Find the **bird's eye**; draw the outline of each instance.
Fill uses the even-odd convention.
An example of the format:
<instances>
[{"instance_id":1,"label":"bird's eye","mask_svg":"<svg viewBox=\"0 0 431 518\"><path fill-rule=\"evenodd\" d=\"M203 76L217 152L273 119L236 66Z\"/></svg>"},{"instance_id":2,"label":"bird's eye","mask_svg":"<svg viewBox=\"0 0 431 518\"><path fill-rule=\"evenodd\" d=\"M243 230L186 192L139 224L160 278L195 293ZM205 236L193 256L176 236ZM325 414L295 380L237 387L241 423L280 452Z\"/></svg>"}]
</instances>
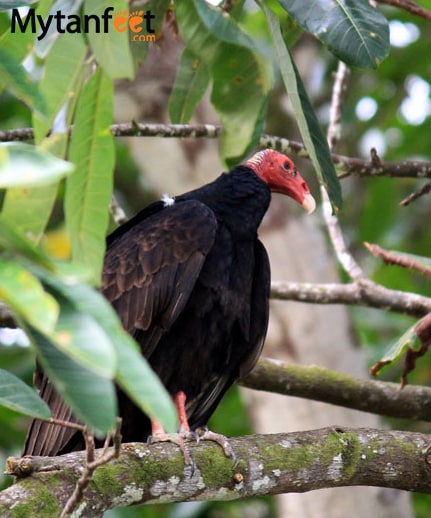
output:
<instances>
[{"instance_id":1,"label":"bird's eye","mask_svg":"<svg viewBox=\"0 0 431 518\"><path fill-rule=\"evenodd\" d=\"M289 162L285 161L283 165L284 169L289 170L290 168L291 167Z\"/></svg>"}]
</instances>

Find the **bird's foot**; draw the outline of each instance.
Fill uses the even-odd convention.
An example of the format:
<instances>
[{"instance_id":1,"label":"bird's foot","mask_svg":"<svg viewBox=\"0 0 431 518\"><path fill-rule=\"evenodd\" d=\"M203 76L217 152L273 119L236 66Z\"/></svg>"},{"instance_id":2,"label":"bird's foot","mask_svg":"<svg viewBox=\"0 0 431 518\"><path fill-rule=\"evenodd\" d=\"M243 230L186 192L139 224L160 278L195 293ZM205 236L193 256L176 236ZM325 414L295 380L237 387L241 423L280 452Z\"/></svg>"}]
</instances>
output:
<instances>
[{"instance_id":1,"label":"bird's foot","mask_svg":"<svg viewBox=\"0 0 431 518\"><path fill-rule=\"evenodd\" d=\"M157 431L150 435L147 440L148 444L153 444L163 442L170 442L177 445L181 451L183 455L186 464L192 468L192 473L194 470L195 464L187 444L187 442L192 442L190 441L198 442L198 438L196 433L188 430L184 430L176 433L167 433L163 431Z\"/></svg>"},{"instance_id":2,"label":"bird's foot","mask_svg":"<svg viewBox=\"0 0 431 518\"><path fill-rule=\"evenodd\" d=\"M203 440L210 441L217 443L222 449L226 457L230 457L235 465L237 461L236 455L232 448L228 439L226 436L213 432L206 427L200 427L195 430L195 434L197 435L197 440L198 442Z\"/></svg>"}]
</instances>

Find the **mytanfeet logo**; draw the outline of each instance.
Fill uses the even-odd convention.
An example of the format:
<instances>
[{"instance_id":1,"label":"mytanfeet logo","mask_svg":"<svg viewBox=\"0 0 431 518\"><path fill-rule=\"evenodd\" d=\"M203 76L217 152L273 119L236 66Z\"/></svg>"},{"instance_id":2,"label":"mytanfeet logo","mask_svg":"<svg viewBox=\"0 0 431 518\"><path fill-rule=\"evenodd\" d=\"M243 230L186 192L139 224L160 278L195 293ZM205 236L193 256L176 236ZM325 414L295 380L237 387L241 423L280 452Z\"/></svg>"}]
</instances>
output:
<instances>
[{"instance_id":1,"label":"mytanfeet logo","mask_svg":"<svg viewBox=\"0 0 431 518\"><path fill-rule=\"evenodd\" d=\"M55 28L58 33L108 33L112 28L118 32L130 31L131 35L131 41L142 42L154 42L157 38L153 24L155 17L150 10L145 11L141 10L131 11L121 11L114 13L114 7L107 7L102 14L85 14L81 16L74 14L64 14L58 9L55 14L49 14L45 19L40 15L36 13L34 8L30 8L28 12L25 16L21 16L21 12L17 8L12 9L11 26L11 32L14 33L18 31L24 33L28 30L33 33L38 34L37 39L42 40L47 34L51 26Z\"/></svg>"}]
</instances>

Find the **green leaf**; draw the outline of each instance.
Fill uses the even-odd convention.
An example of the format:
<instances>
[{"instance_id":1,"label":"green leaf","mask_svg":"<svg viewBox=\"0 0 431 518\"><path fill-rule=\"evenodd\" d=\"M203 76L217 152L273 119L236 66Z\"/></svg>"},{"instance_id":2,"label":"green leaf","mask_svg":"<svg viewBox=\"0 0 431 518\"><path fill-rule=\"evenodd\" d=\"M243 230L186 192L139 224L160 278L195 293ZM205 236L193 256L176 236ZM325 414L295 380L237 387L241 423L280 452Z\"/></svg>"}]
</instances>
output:
<instances>
[{"instance_id":1,"label":"green leaf","mask_svg":"<svg viewBox=\"0 0 431 518\"><path fill-rule=\"evenodd\" d=\"M129 46L129 31L121 32L115 30L112 22L108 20L109 26L109 32L102 31L98 33L91 31L87 35L91 48L95 55L98 62L103 68L105 72L111 79L124 78L133 78L134 74L133 62ZM112 0L93 0L90 2L84 2L84 14L101 16L107 8L112 7ZM115 3L115 12L128 11L128 3L124 0L117 0Z\"/></svg>"},{"instance_id":2,"label":"green leaf","mask_svg":"<svg viewBox=\"0 0 431 518\"><path fill-rule=\"evenodd\" d=\"M54 183L48 186L32 188L15 188L7 190L1 214L2 219L14 224L24 235L30 235L34 238L35 242L39 241L48 221L55 199L58 188L58 184Z\"/></svg>"},{"instance_id":3,"label":"green leaf","mask_svg":"<svg viewBox=\"0 0 431 518\"><path fill-rule=\"evenodd\" d=\"M83 64L87 49L83 36L79 34L73 34L65 33L60 36L52 47L46 61L42 78L39 84L39 89L46 101L47 109L47 118L42 118L34 113L33 122L36 143L40 143L45 137L52 126L61 109L70 104L79 90L79 80L82 76ZM65 125L61 129L62 133L66 133Z\"/></svg>"},{"instance_id":4,"label":"green leaf","mask_svg":"<svg viewBox=\"0 0 431 518\"><path fill-rule=\"evenodd\" d=\"M109 204L112 192L114 159L114 143L110 128L113 116L113 86L111 80L99 68L85 86L78 103L74 129L70 145L69 159L76 165L76 172L68 178L66 185L65 207L66 223L70 236L73 260L78 260L93 270L94 282L99 282L103 263L106 231L109 223Z\"/></svg>"},{"instance_id":5,"label":"green leaf","mask_svg":"<svg viewBox=\"0 0 431 518\"><path fill-rule=\"evenodd\" d=\"M117 414L116 395L113 382L108 378L98 375L94 371L84 367L62 352L46 337L28 325L25 330L30 340L37 351L39 360L46 374L54 385L58 393L70 407L77 418L92 428L98 436L103 436L114 428Z\"/></svg>"},{"instance_id":6,"label":"green leaf","mask_svg":"<svg viewBox=\"0 0 431 518\"><path fill-rule=\"evenodd\" d=\"M6 192L1 213L1 217L3 221L9 222L21 231L23 235L31 235L35 242L39 242L47 225L55 202L58 189L58 183L54 183L48 186L29 188L28 186L20 188L9 188ZM41 144L40 148L48 151L58 157L64 157L69 137L65 134L55 134L48 138L45 142Z\"/></svg>"},{"instance_id":7,"label":"green leaf","mask_svg":"<svg viewBox=\"0 0 431 518\"><path fill-rule=\"evenodd\" d=\"M223 131L220 141L220 151L228 166L231 167L241 161L251 148L255 146L261 133L262 123L266 116L267 100L270 73L265 67L264 61L260 57L244 48L223 44L212 69L212 73L214 82L211 99L223 126Z\"/></svg>"},{"instance_id":8,"label":"green leaf","mask_svg":"<svg viewBox=\"0 0 431 518\"><path fill-rule=\"evenodd\" d=\"M272 81L272 72L268 63L257 53L242 45L228 43L212 34L207 28L200 15L207 12L206 6L201 9L196 8L197 3L181 0L176 3L176 12L179 29L189 51L193 54L207 66L213 81L213 87L211 101L216 110L224 129L220 143L222 156L229 165L240 160L257 141L256 127L261 123L263 110L266 106L266 100ZM228 35L221 35L229 39L233 26L239 34L240 28L230 19ZM238 36L237 41L243 41L242 37ZM214 9L210 8L209 12L213 13ZM222 16L218 10L217 15Z\"/></svg>"},{"instance_id":9,"label":"green leaf","mask_svg":"<svg viewBox=\"0 0 431 518\"><path fill-rule=\"evenodd\" d=\"M54 265L51 260L42 249L38 248L34 243L27 238L9 222L5 221L4 222L0 216L0 253L7 255L14 254L14 261L17 255L18 256L28 262L29 261L50 271L54 271Z\"/></svg>"},{"instance_id":10,"label":"green leaf","mask_svg":"<svg viewBox=\"0 0 431 518\"><path fill-rule=\"evenodd\" d=\"M190 51L186 48L183 53L173 89L169 101L169 112L172 123L176 123L185 124L189 122L193 114L195 108L206 92L210 79L208 69L206 65Z\"/></svg>"},{"instance_id":11,"label":"green leaf","mask_svg":"<svg viewBox=\"0 0 431 518\"><path fill-rule=\"evenodd\" d=\"M389 35L389 27L386 18L375 8L371 6L368 0L279 0L280 3L293 18L307 31L319 38L337 57L348 65L363 68L377 68L390 51Z\"/></svg>"},{"instance_id":12,"label":"green leaf","mask_svg":"<svg viewBox=\"0 0 431 518\"><path fill-rule=\"evenodd\" d=\"M48 419L51 414L49 407L37 394L37 393L17 377L5 370L0 369L0 406L6 407L15 411L31 417L42 419Z\"/></svg>"},{"instance_id":13,"label":"green leaf","mask_svg":"<svg viewBox=\"0 0 431 518\"><path fill-rule=\"evenodd\" d=\"M49 16L56 16L57 11L66 14L67 12L67 16L77 14L84 0L57 0L51 5L45 4L43 11L40 14L41 7L39 3L38 7L37 14L41 15L46 22ZM34 42L34 50L38 57L43 59L47 57L51 49L61 35L62 33L58 32L56 23L51 22L43 38L40 39L36 38Z\"/></svg>"},{"instance_id":14,"label":"green leaf","mask_svg":"<svg viewBox=\"0 0 431 518\"><path fill-rule=\"evenodd\" d=\"M59 311L59 307L55 299L44 290L39 280L28 271L17 263L0 259L0 297L14 312L19 319L24 319L30 323L41 332L48 333L52 333L57 322Z\"/></svg>"},{"instance_id":15,"label":"green leaf","mask_svg":"<svg viewBox=\"0 0 431 518\"><path fill-rule=\"evenodd\" d=\"M177 427L177 415L171 399L161 382L139 351L136 343L123 328L116 313L112 307L101 294L87 286L83 285L71 287L59 284L58 287L64 295L68 295L73 301L77 309L81 314L86 315L99 323L110 340L117 356L117 363L116 380L120 386L146 414L157 419L168 430L174 431ZM107 360L100 354L99 362Z\"/></svg>"},{"instance_id":16,"label":"green leaf","mask_svg":"<svg viewBox=\"0 0 431 518\"><path fill-rule=\"evenodd\" d=\"M0 188L15 187L33 187L40 186L56 182L74 170L73 165L52 155L40 148L29 144L13 142L0 143Z\"/></svg>"},{"instance_id":17,"label":"green leaf","mask_svg":"<svg viewBox=\"0 0 431 518\"><path fill-rule=\"evenodd\" d=\"M22 7L25 6L30 5L37 2L39 0L2 0L1 4L0 5L0 11L5 11L14 8Z\"/></svg>"},{"instance_id":18,"label":"green leaf","mask_svg":"<svg viewBox=\"0 0 431 518\"><path fill-rule=\"evenodd\" d=\"M281 75L291 102L302 138L313 163L319 180L325 187L328 192L335 213L342 208L341 186L334 167L326 139L321 130L316 116L296 67L283 40L277 16L268 8L263 6L270 28L277 54Z\"/></svg>"},{"instance_id":19,"label":"green leaf","mask_svg":"<svg viewBox=\"0 0 431 518\"><path fill-rule=\"evenodd\" d=\"M39 116L43 116L47 113L46 100L36 84L35 84L19 61L11 54L3 48L0 48L0 89L5 87L11 90L17 98L29 105Z\"/></svg>"},{"instance_id":20,"label":"green leaf","mask_svg":"<svg viewBox=\"0 0 431 518\"><path fill-rule=\"evenodd\" d=\"M107 303L103 297L88 286L80 283L66 284L51 274L40 270L34 270L44 284L46 289L58 302L60 309L57 325L52 333L48 337L54 345L75 361L99 375L112 379L115 374L117 361L116 354L110 334L105 327L100 315Z\"/></svg>"},{"instance_id":21,"label":"green leaf","mask_svg":"<svg viewBox=\"0 0 431 518\"><path fill-rule=\"evenodd\" d=\"M165 19L172 15L173 9L169 9L172 0L150 0L145 3L145 10L150 12L155 17L151 19L151 27L157 39L161 36L163 23ZM131 41L131 51L136 70L139 64L145 61L150 46L148 42ZM167 10L169 13L167 16Z\"/></svg>"},{"instance_id":22,"label":"green leaf","mask_svg":"<svg viewBox=\"0 0 431 518\"><path fill-rule=\"evenodd\" d=\"M196 10L207 31L213 35L213 36L222 41L247 48L252 51L256 51L257 48L253 40L245 33L244 33L236 23L233 18L220 9L200 0L192 0Z\"/></svg>"}]
</instances>

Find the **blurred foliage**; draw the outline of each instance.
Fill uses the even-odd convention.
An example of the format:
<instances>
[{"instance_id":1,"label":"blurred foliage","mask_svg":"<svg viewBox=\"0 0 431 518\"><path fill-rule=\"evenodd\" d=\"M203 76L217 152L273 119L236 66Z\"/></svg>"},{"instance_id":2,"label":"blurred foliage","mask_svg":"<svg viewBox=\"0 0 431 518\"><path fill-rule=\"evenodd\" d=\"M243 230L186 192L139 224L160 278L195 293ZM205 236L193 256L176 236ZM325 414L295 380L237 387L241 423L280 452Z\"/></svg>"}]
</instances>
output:
<instances>
[{"instance_id":1,"label":"blurred foliage","mask_svg":"<svg viewBox=\"0 0 431 518\"><path fill-rule=\"evenodd\" d=\"M389 55L376 70L353 69L345 97L342 132L337 152L350 156L368 157L371 146L375 146L380 157L389 160L416 158L430 160L431 110L430 106L431 68L429 53L431 38L430 23L401 10L378 6L391 22L392 44ZM244 154L255 142L264 122L268 132L293 139L297 130L277 70L274 76L262 63L274 58L265 18L261 10L244 8L244 1L233 1L232 24L220 26L223 18L205 6L199 15L199 2L194 1L192 10L182 3L179 25L188 45L205 63L211 74L213 99L225 124L231 124L230 136L235 135L235 121L229 120L229 112L244 90L231 83L227 96L223 82L247 78L249 61L242 57L251 55L262 68L254 73L259 84L247 85L245 91L253 94L237 109L244 129L239 154ZM344 205L340 220L351 249L372 278L386 286L431 296L431 282L418 275L394 266L388 267L370 255L362 245L362 241L375 242L381 246L429 257L431 238L427 223L431 220L431 205L427 196L404 208L397 203L425 182L419 179L349 178L342 181ZM329 51L288 17L289 6L299 2L282 2L286 10L273 0L266 2L279 16L285 42L292 52L321 125L326 125L336 60ZM108 517L178 518L182 517L223 518L247 516L270 517L275 515L272 499L257 498L242 502L146 506L108 512ZM363 308L354 308L351 312L359 343L366 348L370 365L380 358L387 346L396 341L415 321L411 318ZM119 200L128 213L133 213L148 202L154 194L150 186L142 181L139 171L126 144L119 138L116 145L115 186ZM29 89L19 84L13 95L6 89L0 95L0 130L27 127L32 124L32 111L16 95L39 107L39 99L33 98ZM41 244L50 256L65 258L70 257L70 237L65 231L63 206L65 185L61 182ZM238 389L232 389L223 401L209 425L228 436L252 432ZM52 65L52 80L45 85L50 96L56 96L58 107L68 98L71 118L84 80L83 70L67 67L65 62L64 73L59 77L58 64ZM0 406L0 467L8 455L18 454L23 442L28 420ZM8 344L8 335L1 333L0 338L0 365L30 384L34 362L34 351L28 346ZM113 71L117 61L103 62L106 69L126 77L131 77L131 55L137 66L147 53L126 52L127 40L123 38L124 66ZM10 51L20 47L24 56L29 40L23 37L19 46L7 33L10 24L5 12L0 17L0 44ZM417 368L409 377L411 383L430 384L431 364L426 356L418 361ZM185 21L188 15L198 19L210 44L212 55L208 55L202 32L196 40ZM415 495L417 518L428 518L431 496ZM224 70L222 62L227 59L227 52L237 58L238 74ZM382 378L399 381L399 367L384 373ZM103 41L93 40L94 52L104 58ZM416 427L429 432L428 426L403 422L395 425L406 428ZM190 102L195 107L203 96L203 89L199 87ZM85 50L82 42L74 55L78 64ZM371 109L368 115L359 107L366 98ZM53 3L46 0L39 3L46 13ZM423 0L422 7L431 9L431 0ZM232 32L236 22L243 32ZM232 141L223 147L232 152ZM385 48L383 43L379 49L379 60ZM56 46L54 38L54 56L62 42ZM194 61L184 60L189 68ZM33 67L36 75L40 61ZM58 115L52 108L51 119ZM105 227L98 237L101 243ZM12 74L10 66L4 73ZM251 43L245 34L252 35Z\"/></svg>"}]
</instances>

